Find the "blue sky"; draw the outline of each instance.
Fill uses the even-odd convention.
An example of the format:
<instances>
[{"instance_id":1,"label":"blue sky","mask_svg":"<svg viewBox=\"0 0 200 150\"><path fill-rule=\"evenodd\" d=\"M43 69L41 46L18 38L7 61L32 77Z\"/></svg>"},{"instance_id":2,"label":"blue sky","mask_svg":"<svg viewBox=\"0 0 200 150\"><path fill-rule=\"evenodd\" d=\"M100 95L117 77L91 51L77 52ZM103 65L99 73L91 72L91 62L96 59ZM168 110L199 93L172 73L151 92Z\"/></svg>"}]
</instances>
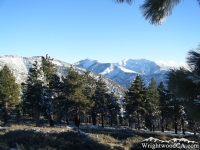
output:
<instances>
[{"instance_id":1,"label":"blue sky","mask_svg":"<svg viewBox=\"0 0 200 150\"><path fill-rule=\"evenodd\" d=\"M200 44L200 7L196 0L187 0L183 1L177 6L174 9L171 16L169 16L163 24L159 26L152 25L142 17L139 7L143 1L137 0L130 5L126 4L116 4L110 0L0 0L0 56L7 55L13 55L29 57L34 56L44 56L48 54L52 57L69 63L73 63L88 58L102 61L103 62L118 62L125 58L138 59L143 58L155 61L161 60L167 62L171 60L178 62L184 62L187 53L190 49L195 48Z\"/></svg>"}]
</instances>

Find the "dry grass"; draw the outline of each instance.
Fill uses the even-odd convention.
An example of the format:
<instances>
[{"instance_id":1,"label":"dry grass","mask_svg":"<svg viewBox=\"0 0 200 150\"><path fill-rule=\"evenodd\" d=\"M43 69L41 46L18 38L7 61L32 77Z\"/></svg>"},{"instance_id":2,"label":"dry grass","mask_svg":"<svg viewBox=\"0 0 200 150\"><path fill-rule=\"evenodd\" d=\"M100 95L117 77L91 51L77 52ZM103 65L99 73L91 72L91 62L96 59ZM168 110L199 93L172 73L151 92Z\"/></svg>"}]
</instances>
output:
<instances>
[{"instance_id":1,"label":"dry grass","mask_svg":"<svg viewBox=\"0 0 200 150\"><path fill-rule=\"evenodd\" d=\"M30 126L18 125L10 125L8 126L0 127L0 150L10 150L10 148L16 148L19 150L112 150L110 149L117 150L123 150L138 149L138 147L141 147L141 142L145 139L152 137L157 138L161 140L168 140L174 138L174 135L173 137L169 135L165 135L161 133L147 133L143 131L136 131L124 129L109 130L101 129L82 128L81 130L89 135L81 134L74 129L72 129L66 126L52 127L36 127L29 125ZM200 142L200 137L188 137L188 139ZM178 135L177 138L181 138Z\"/></svg>"}]
</instances>

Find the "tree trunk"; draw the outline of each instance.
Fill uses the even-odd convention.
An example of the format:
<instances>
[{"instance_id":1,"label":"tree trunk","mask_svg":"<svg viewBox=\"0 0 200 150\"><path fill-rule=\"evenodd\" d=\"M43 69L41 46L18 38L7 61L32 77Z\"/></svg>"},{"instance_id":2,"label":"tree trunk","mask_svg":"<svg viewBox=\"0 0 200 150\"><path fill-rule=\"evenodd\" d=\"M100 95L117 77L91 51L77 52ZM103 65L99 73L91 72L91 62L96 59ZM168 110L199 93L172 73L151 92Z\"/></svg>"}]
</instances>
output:
<instances>
[{"instance_id":1,"label":"tree trunk","mask_svg":"<svg viewBox=\"0 0 200 150\"><path fill-rule=\"evenodd\" d=\"M184 120L183 117L181 121L182 127L182 134L186 135L185 134L185 129L184 124Z\"/></svg>"},{"instance_id":2,"label":"tree trunk","mask_svg":"<svg viewBox=\"0 0 200 150\"><path fill-rule=\"evenodd\" d=\"M197 126L195 121L194 124L194 128L193 126L194 130L194 136L196 136L196 132Z\"/></svg>"},{"instance_id":3,"label":"tree trunk","mask_svg":"<svg viewBox=\"0 0 200 150\"><path fill-rule=\"evenodd\" d=\"M6 102L5 101L4 108L4 123L7 124L8 122L7 116L9 115L7 115L8 113L7 114L8 109L7 111L8 107L8 103Z\"/></svg>"},{"instance_id":4,"label":"tree trunk","mask_svg":"<svg viewBox=\"0 0 200 150\"><path fill-rule=\"evenodd\" d=\"M74 120L76 127L80 128L79 127L80 123L80 118L78 114L78 112L77 110L75 116Z\"/></svg>"},{"instance_id":5,"label":"tree trunk","mask_svg":"<svg viewBox=\"0 0 200 150\"><path fill-rule=\"evenodd\" d=\"M196 127L194 127L194 136L196 136Z\"/></svg>"},{"instance_id":6,"label":"tree trunk","mask_svg":"<svg viewBox=\"0 0 200 150\"><path fill-rule=\"evenodd\" d=\"M140 122L139 113L137 111L137 119L138 127L136 128L140 129Z\"/></svg>"},{"instance_id":7,"label":"tree trunk","mask_svg":"<svg viewBox=\"0 0 200 150\"><path fill-rule=\"evenodd\" d=\"M155 126L153 121L153 133L155 130Z\"/></svg>"},{"instance_id":8,"label":"tree trunk","mask_svg":"<svg viewBox=\"0 0 200 150\"><path fill-rule=\"evenodd\" d=\"M51 127L55 125L54 124L53 115L51 113L49 117L49 122Z\"/></svg>"},{"instance_id":9,"label":"tree trunk","mask_svg":"<svg viewBox=\"0 0 200 150\"><path fill-rule=\"evenodd\" d=\"M111 128L112 127L113 119L111 114L110 123Z\"/></svg>"},{"instance_id":10,"label":"tree trunk","mask_svg":"<svg viewBox=\"0 0 200 150\"><path fill-rule=\"evenodd\" d=\"M175 122L175 134L177 134L177 129L178 131L177 127L178 129L177 116L175 114L174 124Z\"/></svg>"},{"instance_id":11,"label":"tree trunk","mask_svg":"<svg viewBox=\"0 0 200 150\"><path fill-rule=\"evenodd\" d=\"M101 117L102 121L102 128L104 128L104 116L102 111L102 119Z\"/></svg>"},{"instance_id":12,"label":"tree trunk","mask_svg":"<svg viewBox=\"0 0 200 150\"><path fill-rule=\"evenodd\" d=\"M93 125L96 125L96 113L93 113L92 115L92 119Z\"/></svg>"},{"instance_id":13,"label":"tree trunk","mask_svg":"<svg viewBox=\"0 0 200 150\"><path fill-rule=\"evenodd\" d=\"M35 108L35 112L36 126L38 127L40 124L40 111L38 107Z\"/></svg>"},{"instance_id":14,"label":"tree trunk","mask_svg":"<svg viewBox=\"0 0 200 150\"><path fill-rule=\"evenodd\" d=\"M168 127L168 123L166 122L165 128L167 131Z\"/></svg>"},{"instance_id":15,"label":"tree trunk","mask_svg":"<svg viewBox=\"0 0 200 150\"><path fill-rule=\"evenodd\" d=\"M163 116L161 120L162 132L164 132L164 121Z\"/></svg>"}]
</instances>

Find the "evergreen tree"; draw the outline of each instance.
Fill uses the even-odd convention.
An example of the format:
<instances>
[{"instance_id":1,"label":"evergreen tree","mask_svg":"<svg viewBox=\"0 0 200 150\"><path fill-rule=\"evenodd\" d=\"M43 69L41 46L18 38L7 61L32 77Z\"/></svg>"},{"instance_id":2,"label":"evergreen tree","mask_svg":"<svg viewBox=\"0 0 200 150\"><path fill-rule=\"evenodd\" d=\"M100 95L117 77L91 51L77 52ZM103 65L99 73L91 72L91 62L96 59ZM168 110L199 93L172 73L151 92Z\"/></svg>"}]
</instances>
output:
<instances>
[{"instance_id":1,"label":"evergreen tree","mask_svg":"<svg viewBox=\"0 0 200 150\"><path fill-rule=\"evenodd\" d=\"M142 12L143 17L147 20L149 20L151 24L160 25L166 18L167 17L172 14L172 12L173 8L181 2L181 0L145 0L143 4L140 7L140 8ZM121 3L126 2L130 4L134 1L132 0L115 0L113 1ZM197 1L200 5L200 0L198 0Z\"/></svg>"},{"instance_id":2,"label":"evergreen tree","mask_svg":"<svg viewBox=\"0 0 200 150\"><path fill-rule=\"evenodd\" d=\"M113 120L114 120L117 118L117 114L118 115L120 110L119 103L117 102L118 100L116 96L115 96L113 92L112 92L110 93L109 93L105 96L107 96L107 103L106 105L110 120L110 125L112 128ZM116 124L117 124L117 120L116 120Z\"/></svg>"},{"instance_id":3,"label":"evergreen tree","mask_svg":"<svg viewBox=\"0 0 200 150\"><path fill-rule=\"evenodd\" d=\"M93 78L91 73L90 71L86 71L84 74L84 78L81 80L84 80L85 84L86 82L84 93L85 96L86 94L87 99L90 100L90 103L85 106L84 109L85 109L84 112L85 117L87 114L90 115L92 111L92 107L94 106L94 102L92 101L92 97L95 91L96 83L95 79Z\"/></svg>"},{"instance_id":4,"label":"evergreen tree","mask_svg":"<svg viewBox=\"0 0 200 150\"><path fill-rule=\"evenodd\" d=\"M49 86L52 92L52 96L50 100L51 104L50 106L53 104L53 106L54 110L49 111L49 109L50 107L47 107L48 114L53 113L51 112L57 113L57 118L59 122L60 122L64 111L66 110L66 106L67 100L65 97L64 92L62 89L63 89L63 82L62 82L60 77L56 74L55 73L52 77L51 81L49 82ZM48 119L52 119L51 117Z\"/></svg>"},{"instance_id":5,"label":"evergreen tree","mask_svg":"<svg viewBox=\"0 0 200 150\"><path fill-rule=\"evenodd\" d=\"M164 132L164 121L167 122L167 118L171 117L170 116L170 109L171 111L170 104L171 95L169 91L170 90L167 90L163 82L160 82L160 83L158 87L160 97L159 98L159 107L161 118L161 131Z\"/></svg>"},{"instance_id":6,"label":"evergreen tree","mask_svg":"<svg viewBox=\"0 0 200 150\"><path fill-rule=\"evenodd\" d=\"M172 97L170 101L170 107L171 105L170 114L172 116L174 123L175 134L179 133L178 132L178 124L180 123L178 123L181 118L181 115L184 110L184 108L182 104L182 100L179 98L175 97L175 95L172 95Z\"/></svg>"},{"instance_id":7,"label":"evergreen tree","mask_svg":"<svg viewBox=\"0 0 200 150\"><path fill-rule=\"evenodd\" d=\"M42 57L42 61L41 68L44 74L44 82L45 80L46 84L49 84L52 80L53 76L55 75L57 70L56 69L54 64L53 63L53 58L49 57L51 56L46 55L46 57Z\"/></svg>"},{"instance_id":8,"label":"evergreen tree","mask_svg":"<svg viewBox=\"0 0 200 150\"><path fill-rule=\"evenodd\" d=\"M169 80L168 81L169 88L172 92L174 94L180 99L180 98L184 99L184 103L188 112L190 117L195 118L196 121L199 121L200 115L199 116L200 112L199 110L200 106L199 101L200 103L200 96L199 98L200 92L199 94L200 86L200 45L199 45L196 50L190 50L188 54L187 61L188 66L190 67L190 70L187 70L183 68L181 68L177 70L171 70L169 74L168 75Z\"/></svg>"},{"instance_id":9,"label":"evergreen tree","mask_svg":"<svg viewBox=\"0 0 200 150\"><path fill-rule=\"evenodd\" d=\"M43 107L44 95L44 88L43 83L44 85L42 73L39 66L37 61L35 61L35 62L31 68L29 70L28 77L25 83L22 83L23 100L22 102L24 110L26 108L30 109L35 110L36 127L37 126L39 126L41 108ZM31 113L30 111L29 113Z\"/></svg>"},{"instance_id":10,"label":"evergreen tree","mask_svg":"<svg viewBox=\"0 0 200 150\"><path fill-rule=\"evenodd\" d=\"M4 123L7 124L8 120L7 121L8 111L8 106L11 105L17 105L19 102L20 92L20 88L19 84L16 83L15 78L13 74L7 66L5 65L1 71L0 72L0 103L4 105L4 112L3 116L4 120Z\"/></svg>"},{"instance_id":11,"label":"evergreen tree","mask_svg":"<svg viewBox=\"0 0 200 150\"><path fill-rule=\"evenodd\" d=\"M144 88L142 79L140 75L137 75L135 81L133 82L132 83L125 96L126 106L127 116L128 114L129 120L129 126L130 124L130 120L134 114L135 112L137 119L137 127L140 128L140 116L142 116L147 113L146 107L146 103L145 94L146 93L145 88Z\"/></svg>"},{"instance_id":12,"label":"evergreen tree","mask_svg":"<svg viewBox=\"0 0 200 150\"><path fill-rule=\"evenodd\" d=\"M53 115L53 114L56 110L55 106L54 106L56 94L55 90L57 85L55 84L59 84L59 82L52 84L54 79L58 79L54 76L56 76L56 69L54 63L53 65L53 60L50 56L46 55L46 57L42 57L41 64L41 69L43 74L43 78L45 90L44 102L46 103L42 104L45 106L47 115L49 116L49 120L50 126L54 126Z\"/></svg>"},{"instance_id":13,"label":"evergreen tree","mask_svg":"<svg viewBox=\"0 0 200 150\"><path fill-rule=\"evenodd\" d=\"M63 82L63 90L65 94L65 96L71 106L69 109L72 111L74 111L75 116L74 118L75 124L78 128L79 127L80 121L80 117L79 115L80 111L84 110L84 108L90 104L90 100L88 98L88 94L85 93L90 90L86 90L87 82L85 82L84 78L85 78L84 74L80 74L77 72L71 67L68 70L68 74L67 76L62 78Z\"/></svg>"},{"instance_id":14,"label":"evergreen tree","mask_svg":"<svg viewBox=\"0 0 200 150\"><path fill-rule=\"evenodd\" d=\"M151 81L151 83L149 85L147 89L146 96L146 107L147 107L146 124L147 127L154 131L155 125L155 120L157 115L158 117L159 112L158 108L159 102L159 92L157 88L157 84L154 78L152 76Z\"/></svg>"},{"instance_id":15,"label":"evergreen tree","mask_svg":"<svg viewBox=\"0 0 200 150\"><path fill-rule=\"evenodd\" d=\"M97 82L96 81L96 86L94 94L92 98L93 102L94 102L93 111L92 118L93 116L93 123L95 126L96 122L96 114L99 113L101 114L101 119L102 127L104 127L104 115L107 109L107 100L108 100L106 96L106 92L108 92L107 88L106 90L106 85L101 76L100 76Z\"/></svg>"}]
</instances>

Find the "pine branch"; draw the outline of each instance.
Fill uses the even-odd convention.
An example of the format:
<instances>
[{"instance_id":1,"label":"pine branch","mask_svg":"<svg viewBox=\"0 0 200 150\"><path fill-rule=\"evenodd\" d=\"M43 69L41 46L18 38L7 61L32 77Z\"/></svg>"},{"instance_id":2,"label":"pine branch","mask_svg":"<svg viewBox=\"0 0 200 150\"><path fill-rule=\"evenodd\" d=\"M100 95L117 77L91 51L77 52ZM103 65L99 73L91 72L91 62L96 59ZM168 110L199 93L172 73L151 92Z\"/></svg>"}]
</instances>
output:
<instances>
[{"instance_id":1,"label":"pine branch","mask_svg":"<svg viewBox=\"0 0 200 150\"><path fill-rule=\"evenodd\" d=\"M140 7L141 10L144 18L147 20L149 20L151 24L155 24L158 25L162 24L162 23L166 18L167 17L172 14L172 11L173 7L180 3L181 0L145 0L144 4L141 6Z\"/></svg>"}]
</instances>

